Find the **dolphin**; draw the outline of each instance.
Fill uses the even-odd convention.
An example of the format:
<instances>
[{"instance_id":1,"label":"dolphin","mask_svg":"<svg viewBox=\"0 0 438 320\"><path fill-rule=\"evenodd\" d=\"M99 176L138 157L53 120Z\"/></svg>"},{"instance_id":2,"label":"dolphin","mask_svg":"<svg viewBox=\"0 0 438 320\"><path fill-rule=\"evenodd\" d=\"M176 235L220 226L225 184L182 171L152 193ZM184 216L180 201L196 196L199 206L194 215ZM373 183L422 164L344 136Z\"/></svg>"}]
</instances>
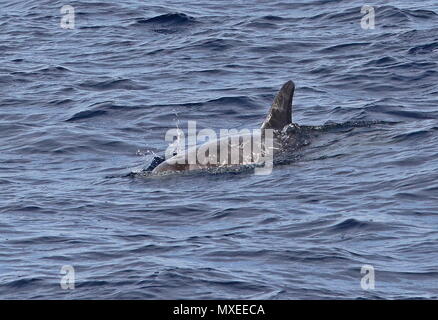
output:
<instances>
[{"instance_id":1,"label":"dolphin","mask_svg":"<svg viewBox=\"0 0 438 320\"><path fill-rule=\"evenodd\" d=\"M276 96L262 125L258 132L237 134L237 136L229 136L208 142L198 147L193 147L183 152L177 153L172 157L165 160L154 159L154 165L147 170L152 172L152 174L158 174L174 172L198 170L209 168L218 168L249 165L260 165L268 158L267 155L278 155L282 151L290 149L296 150L298 148L309 143L306 135L300 134L301 131L304 132L298 124L292 122L292 103L295 90L295 83L289 79L281 88ZM247 143L255 145L255 141L261 141L268 136L268 131L272 134L273 142L268 148L265 142L261 144L262 147L256 150L249 148L245 149ZM201 161L191 162L187 160L195 158L201 150L210 161ZM233 159L232 153L239 154ZM222 157L221 152L226 156Z\"/></svg>"}]
</instances>

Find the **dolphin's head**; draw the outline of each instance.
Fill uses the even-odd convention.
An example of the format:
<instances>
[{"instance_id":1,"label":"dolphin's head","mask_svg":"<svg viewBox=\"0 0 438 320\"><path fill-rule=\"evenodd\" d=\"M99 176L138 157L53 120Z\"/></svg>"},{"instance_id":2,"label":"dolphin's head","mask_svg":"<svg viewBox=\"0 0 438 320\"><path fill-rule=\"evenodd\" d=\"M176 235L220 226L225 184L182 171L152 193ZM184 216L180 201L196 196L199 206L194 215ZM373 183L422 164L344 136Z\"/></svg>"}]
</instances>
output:
<instances>
[{"instance_id":1,"label":"dolphin's head","mask_svg":"<svg viewBox=\"0 0 438 320\"><path fill-rule=\"evenodd\" d=\"M168 172L172 172L183 171L187 170L189 167L189 165L184 163L182 164L176 163L174 157L171 158L161 163L155 168L152 171L153 174L160 174Z\"/></svg>"}]
</instances>

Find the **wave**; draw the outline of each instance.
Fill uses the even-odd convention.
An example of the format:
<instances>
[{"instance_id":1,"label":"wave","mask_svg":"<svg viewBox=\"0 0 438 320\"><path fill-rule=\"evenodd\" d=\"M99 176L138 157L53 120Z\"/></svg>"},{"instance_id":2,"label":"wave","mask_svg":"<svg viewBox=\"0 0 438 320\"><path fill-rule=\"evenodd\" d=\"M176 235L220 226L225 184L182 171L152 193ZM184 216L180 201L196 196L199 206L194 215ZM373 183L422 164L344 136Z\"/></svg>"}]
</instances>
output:
<instances>
[{"instance_id":1,"label":"wave","mask_svg":"<svg viewBox=\"0 0 438 320\"><path fill-rule=\"evenodd\" d=\"M121 89L126 90L145 90L149 87L138 84L136 81L128 79L110 79L103 81L90 80L82 82L78 85L81 89L92 90L96 90L100 91L105 90Z\"/></svg>"},{"instance_id":2,"label":"wave","mask_svg":"<svg viewBox=\"0 0 438 320\"><path fill-rule=\"evenodd\" d=\"M436 119L438 115L437 112L418 111L410 110L404 110L399 106L393 106L378 104L373 104L375 105L368 106L363 109L367 112L374 112L392 115L398 118L407 118L421 120Z\"/></svg>"},{"instance_id":3,"label":"wave","mask_svg":"<svg viewBox=\"0 0 438 320\"><path fill-rule=\"evenodd\" d=\"M331 232L336 232L336 233L340 232L353 231L369 231L373 230L373 231L389 229L387 224L385 224L369 221L361 221L356 219L350 218L349 218L328 228L327 230Z\"/></svg>"},{"instance_id":4,"label":"wave","mask_svg":"<svg viewBox=\"0 0 438 320\"><path fill-rule=\"evenodd\" d=\"M183 31L199 22L195 18L187 15L183 13L169 13L146 19L142 18L138 19L132 24L135 26L146 26L150 27L153 32L163 34L173 34L178 32Z\"/></svg>"},{"instance_id":5,"label":"wave","mask_svg":"<svg viewBox=\"0 0 438 320\"><path fill-rule=\"evenodd\" d=\"M169 14L165 14L151 18L147 19L137 19L136 23L141 24L169 24L178 25L191 23L195 23L196 19L183 13L167 13Z\"/></svg>"},{"instance_id":6,"label":"wave","mask_svg":"<svg viewBox=\"0 0 438 320\"><path fill-rule=\"evenodd\" d=\"M97 103L90 106L85 110L76 113L65 121L68 122L73 122L77 121L86 120L104 115L106 115L112 111L118 111L125 110L123 111L129 110L138 109L138 107L126 106L118 105L111 102L104 102L100 103Z\"/></svg>"},{"instance_id":7,"label":"wave","mask_svg":"<svg viewBox=\"0 0 438 320\"><path fill-rule=\"evenodd\" d=\"M378 10L379 19L389 19L393 21L407 20L412 19L436 19L438 16L438 14L431 10L411 9L403 9L392 6L383 6L376 8L376 13Z\"/></svg>"},{"instance_id":8,"label":"wave","mask_svg":"<svg viewBox=\"0 0 438 320\"><path fill-rule=\"evenodd\" d=\"M408 52L410 54L426 54L431 53L435 51L438 51L438 41L435 42L418 45L409 49Z\"/></svg>"},{"instance_id":9,"label":"wave","mask_svg":"<svg viewBox=\"0 0 438 320\"><path fill-rule=\"evenodd\" d=\"M427 130L416 130L414 131L398 135L393 138L393 141L396 142L406 141L413 140L414 142L417 141L424 141L425 138L431 134L431 131Z\"/></svg>"},{"instance_id":10,"label":"wave","mask_svg":"<svg viewBox=\"0 0 438 320\"><path fill-rule=\"evenodd\" d=\"M381 27L396 26L402 24L407 24L413 22L425 22L425 20L432 21L436 20L438 16L436 12L429 10L402 9L394 6L374 6L376 15L379 19L377 21ZM313 21L337 23L356 23L364 16L360 11L360 7L355 7L353 8L349 8L341 12L335 12L331 11L308 17L303 18Z\"/></svg>"}]
</instances>

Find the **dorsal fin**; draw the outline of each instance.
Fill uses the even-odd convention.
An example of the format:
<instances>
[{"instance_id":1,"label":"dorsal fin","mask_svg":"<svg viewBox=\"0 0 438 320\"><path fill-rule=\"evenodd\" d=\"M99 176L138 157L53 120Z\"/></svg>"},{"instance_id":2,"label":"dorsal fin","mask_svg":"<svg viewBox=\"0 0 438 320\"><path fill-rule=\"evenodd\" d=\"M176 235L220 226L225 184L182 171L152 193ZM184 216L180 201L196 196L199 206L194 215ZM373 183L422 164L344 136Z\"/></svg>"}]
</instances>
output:
<instances>
[{"instance_id":1,"label":"dorsal fin","mask_svg":"<svg viewBox=\"0 0 438 320\"><path fill-rule=\"evenodd\" d=\"M292 103L295 87L293 81L287 81L282 87L275 98L268 114L265 120L262 125L261 129L269 129L280 130L284 128L288 124L292 123Z\"/></svg>"}]
</instances>

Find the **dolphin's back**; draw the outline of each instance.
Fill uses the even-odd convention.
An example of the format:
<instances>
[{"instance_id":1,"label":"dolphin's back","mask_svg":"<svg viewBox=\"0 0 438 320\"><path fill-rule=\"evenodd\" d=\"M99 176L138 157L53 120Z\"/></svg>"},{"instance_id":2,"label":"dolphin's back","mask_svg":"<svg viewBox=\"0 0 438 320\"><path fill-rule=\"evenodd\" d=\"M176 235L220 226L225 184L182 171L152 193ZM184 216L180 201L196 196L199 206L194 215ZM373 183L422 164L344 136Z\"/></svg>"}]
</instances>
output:
<instances>
[{"instance_id":1,"label":"dolphin's back","mask_svg":"<svg viewBox=\"0 0 438 320\"><path fill-rule=\"evenodd\" d=\"M292 123L292 103L295 87L293 81L288 81L282 87L276 96L265 120L262 125L261 129L257 135L253 134L240 134L211 141L201 146L190 149L163 162L153 169L152 173L159 173L173 171L200 170L204 168L243 165L258 163L262 159L262 154L261 150L254 152L252 147L246 147L256 144L255 140L260 141L265 135L265 129L271 129L280 131L286 126ZM207 162L199 161L199 155ZM196 159L194 163L190 159ZM226 150L227 155L223 156Z\"/></svg>"},{"instance_id":2,"label":"dolphin's back","mask_svg":"<svg viewBox=\"0 0 438 320\"><path fill-rule=\"evenodd\" d=\"M172 171L179 171L196 170L208 168L226 167L248 165L258 163L262 158L262 150L253 148L255 144L262 140L260 132L258 133L244 133L223 137L208 142L198 147L193 147L182 153L174 156L159 164L151 173L160 173ZM195 160L194 162L190 160Z\"/></svg>"}]
</instances>

